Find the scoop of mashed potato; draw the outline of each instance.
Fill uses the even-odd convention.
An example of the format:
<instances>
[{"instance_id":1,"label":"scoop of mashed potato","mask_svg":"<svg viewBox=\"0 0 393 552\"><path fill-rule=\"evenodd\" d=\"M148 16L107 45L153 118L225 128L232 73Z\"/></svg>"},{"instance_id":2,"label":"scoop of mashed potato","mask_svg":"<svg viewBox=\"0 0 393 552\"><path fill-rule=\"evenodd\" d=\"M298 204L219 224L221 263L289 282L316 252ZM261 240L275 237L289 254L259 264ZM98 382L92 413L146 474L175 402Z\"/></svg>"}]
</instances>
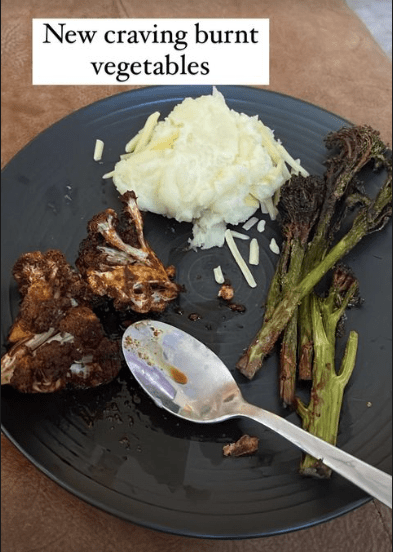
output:
<instances>
[{"instance_id":1,"label":"scoop of mashed potato","mask_svg":"<svg viewBox=\"0 0 393 552\"><path fill-rule=\"evenodd\" d=\"M261 206L274 217L275 209L272 202L273 195L290 176L286 163L296 170L307 174L289 155L280 143L275 140L272 131L255 116L251 117L228 108L222 94L214 88L212 95L201 96L195 99L187 98L175 107L165 120L158 122L159 113L151 114L144 128L126 146L126 153L116 165L111 175L118 191L122 194L131 189L137 195L139 208L184 222L193 222L192 247L208 248L223 245L227 223L235 225L248 219Z\"/></svg>"}]
</instances>

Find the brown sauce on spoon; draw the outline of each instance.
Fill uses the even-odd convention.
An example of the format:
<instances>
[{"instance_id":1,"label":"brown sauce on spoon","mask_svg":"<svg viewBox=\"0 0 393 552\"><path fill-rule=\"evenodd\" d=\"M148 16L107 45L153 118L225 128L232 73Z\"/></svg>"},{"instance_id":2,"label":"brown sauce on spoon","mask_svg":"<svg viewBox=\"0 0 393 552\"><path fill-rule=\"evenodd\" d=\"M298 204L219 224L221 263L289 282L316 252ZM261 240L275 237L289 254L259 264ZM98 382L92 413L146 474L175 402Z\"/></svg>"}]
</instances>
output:
<instances>
[{"instance_id":1,"label":"brown sauce on spoon","mask_svg":"<svg viewBox=\"0 0 393 552\"><path fill-rule=\"evenodd\" d=\"M189 381L188 380L187 376L182 372L173 366L169 368L169 371L170 375L174 381L180 384L185 384Z\"/></svg>"}]
</instances>

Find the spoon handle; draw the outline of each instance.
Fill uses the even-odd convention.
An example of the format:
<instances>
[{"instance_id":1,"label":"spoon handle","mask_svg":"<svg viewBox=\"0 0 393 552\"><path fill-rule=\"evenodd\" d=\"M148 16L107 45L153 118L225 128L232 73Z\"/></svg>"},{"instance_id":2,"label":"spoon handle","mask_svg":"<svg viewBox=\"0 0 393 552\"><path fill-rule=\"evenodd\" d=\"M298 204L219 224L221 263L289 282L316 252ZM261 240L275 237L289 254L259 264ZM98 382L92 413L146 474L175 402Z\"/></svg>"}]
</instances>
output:
<instances>
[{"instance_id":1,"label":"spoon handle","mask_svg":"<svg viewBox=\"0 0 393 552\"><path fill-rule=\"evenodd\" d=\"M332 469L392 509L392 476L358 459L336 447L311 434L281 417L243 401L241 405L240 415L250 418L268 427L284 437L304 451L321 460Z\"/></svg>"}]
</instances>

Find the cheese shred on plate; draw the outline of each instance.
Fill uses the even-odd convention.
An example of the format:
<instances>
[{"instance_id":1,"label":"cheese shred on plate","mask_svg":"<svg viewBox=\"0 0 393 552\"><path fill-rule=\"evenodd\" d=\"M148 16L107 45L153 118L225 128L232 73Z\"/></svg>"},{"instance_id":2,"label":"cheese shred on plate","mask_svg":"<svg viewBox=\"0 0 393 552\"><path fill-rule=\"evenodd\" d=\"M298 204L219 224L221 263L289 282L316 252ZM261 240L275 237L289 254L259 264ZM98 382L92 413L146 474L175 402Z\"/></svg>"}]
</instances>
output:
<instances>
[{"instance_id":1,"label":"cheese shred on plate","mask_svg":"<svg viewBox=\"0 0 393 552\"><path fill-rule=\"evenodd\" d=\"M250 287L255 288L257 284L249 268L240 253L237 247L231 232L228 228L224 234L225 240L234 258L245 278Z\"/></svg>"},{"instance_id":2,"label":"cheese shred on plate","mask_svg":"<svg viewBox=\"0 0 393 552\"><path fill-rule=\"evenodd\" d=\"M224 275L223 274L222 269L220 265L219 265L213 269L214 276L215 280L218 284L223 284L225 281Z\"/></svg>"},{"instance_id":3,"label":"cheese shred on plate","mask_svg":"<svg viewBox=\"0 0 393 552\"><path fill-rule=\"evenodd\" d=\"M181 222L193 222L193 236L190 247L207 248L224 245L226 224L236 225L249 219L260 206L274 219L277 211L273 201L275 192L289 179L292 171L308 174L274 137L273 131L264 125L257 117L236 112L228 107L223 96L217 89L213 88L212 94L193 99L187 98L175 107L165 120L159 121L160 112L156 112L149 116L143 128L126 144L125 152L116 164L113 172L105 176L111 176L118 191L122 194L131 189L136 193L139 209L163 215Z\"/></svg>"}]
</instances>

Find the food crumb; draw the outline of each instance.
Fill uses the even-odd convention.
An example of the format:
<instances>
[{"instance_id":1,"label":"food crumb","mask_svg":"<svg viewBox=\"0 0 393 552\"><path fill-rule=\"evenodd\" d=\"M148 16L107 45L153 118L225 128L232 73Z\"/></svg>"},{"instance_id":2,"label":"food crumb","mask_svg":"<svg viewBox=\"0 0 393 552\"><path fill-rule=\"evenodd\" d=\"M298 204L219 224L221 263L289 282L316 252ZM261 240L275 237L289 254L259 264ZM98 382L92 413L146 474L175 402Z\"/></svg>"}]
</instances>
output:
<instances>
[{"instance_id":1,"label":"food crumb","mask_svg":"<svg viewBox=\"0 0 393 552\"><path fill-rule=\"evenodd\" d=\"M234 290L232 286L229 283L225 282L221 287L217 295L226 301L230 301L233 299L234 295Z\"/></svg>"},{"instance_id":2,"label":"food crumb","mask_svg":"<svg viewBox=\"0 0 393 552\"><path fill-rule=\"evenodd\" d=\"M232 311L243 313L246 311L246 307L244 305L232 303L229 303L228 306Z\"/></svg>"},{"instance_id":3,"label":"food crumb","mask_svg":"<svg viewBox=\"0 0 393 552\"><path fill-rule=\"evenodd\" d=\"M223 452L224 456L231 456L236 457L248 455L255 453L258 450L259 440L257 437L250 436L245 434L237 441L223 446Z\"/></svg>"},{"instance_id":4,"label":"food crumb","mask_svg":"<svg viewBox=\"0 0 393 552\"><path fill-rule=\"evenodd\" d=\"M187 317L192 321L196 321L202 318L198 313L192 313Z\"/></svg>"},{"instance_id":5,"label":"food crumb","mask_svg":"<svg viewBox=\"0 0 393 552\"><path fill-rule=\"evenodd\" d=\"M371 407L372 406L372 402L368 401L366 404L367 407Z\"/></svg>"}]
</instances>

